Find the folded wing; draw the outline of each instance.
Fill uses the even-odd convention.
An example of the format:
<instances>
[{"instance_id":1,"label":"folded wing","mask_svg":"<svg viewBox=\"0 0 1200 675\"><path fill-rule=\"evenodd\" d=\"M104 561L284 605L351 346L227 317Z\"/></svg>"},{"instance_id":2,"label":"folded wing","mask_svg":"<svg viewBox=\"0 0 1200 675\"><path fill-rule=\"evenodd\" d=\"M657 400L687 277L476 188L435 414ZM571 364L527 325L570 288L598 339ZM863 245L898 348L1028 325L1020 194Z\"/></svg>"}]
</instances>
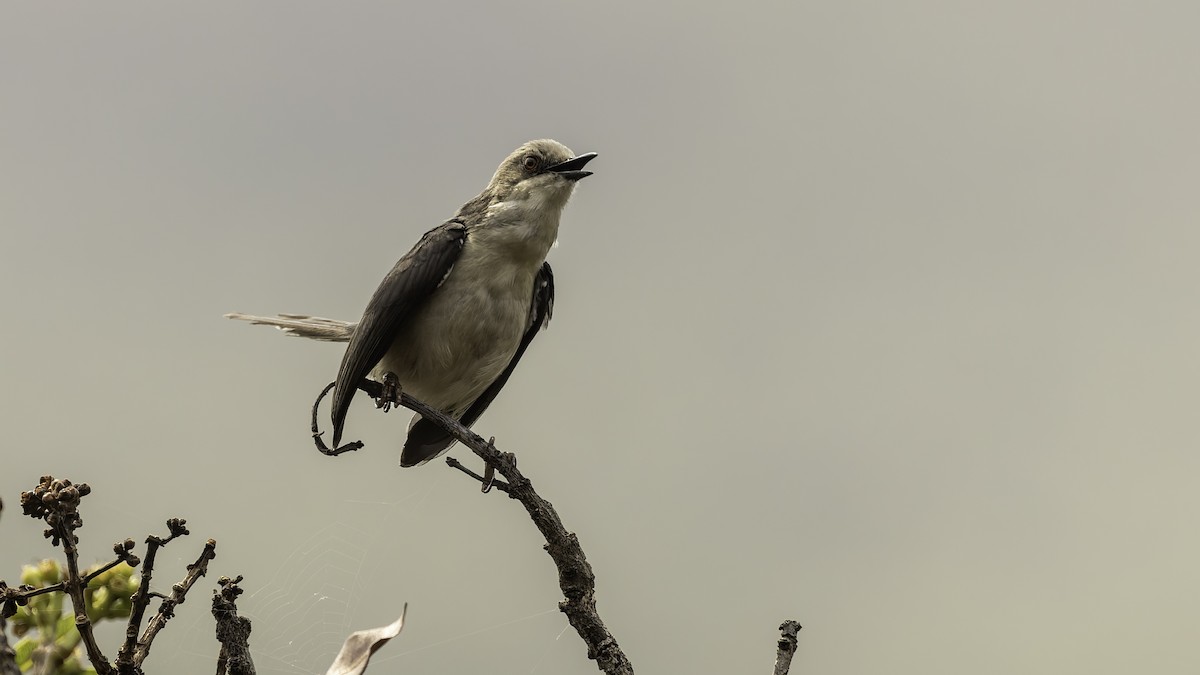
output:
<instances>
[{"instance_id":1,"label":"folded wing","mask_svg":"<svg viewBox=\"0 0 1200 675\"><path fill-rule=\"evenodd\" d=\"M382 359L406 320L422 305L446 278L461 253L467 234L467 227L458 221L452 220L426 233L413 249L400 259L385 277L368 303L362 319L354 330L339 369L334 392L332 415L334 448L338 446L349 407L358 385Z\"/></svg>"}]
</instances>

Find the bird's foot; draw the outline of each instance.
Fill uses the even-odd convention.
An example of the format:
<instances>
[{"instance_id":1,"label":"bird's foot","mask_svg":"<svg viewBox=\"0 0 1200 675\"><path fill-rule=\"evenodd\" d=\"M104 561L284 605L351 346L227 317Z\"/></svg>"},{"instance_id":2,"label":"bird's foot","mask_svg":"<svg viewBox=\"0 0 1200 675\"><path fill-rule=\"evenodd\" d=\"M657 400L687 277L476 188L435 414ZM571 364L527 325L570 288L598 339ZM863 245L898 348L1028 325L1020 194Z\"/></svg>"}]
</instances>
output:
<instances>
[{"instance_id":1,"label":"bird's foot","mask_svg":"<svg viewBox=\"0 0 1200 675\"><path fill-rule=\"evenodd\" d=\"M384 412L388 412L392 407L400 407L401 396L402 390L397 376L391 372L386 372L383 377L382 386L379 393L375 398L376 408L382 408Z\"/></svg>"}]
</instances>

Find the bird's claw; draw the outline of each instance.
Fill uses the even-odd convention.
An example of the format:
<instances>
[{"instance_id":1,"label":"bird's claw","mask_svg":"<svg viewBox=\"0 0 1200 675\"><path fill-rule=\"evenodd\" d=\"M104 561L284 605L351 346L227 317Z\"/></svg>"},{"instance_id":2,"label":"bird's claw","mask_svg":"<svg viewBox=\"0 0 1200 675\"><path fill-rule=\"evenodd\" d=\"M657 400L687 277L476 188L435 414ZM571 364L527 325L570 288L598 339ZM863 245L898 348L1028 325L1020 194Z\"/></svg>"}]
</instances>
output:
<instances>
[{"instance_id":1,"label":"bird's claw","mask_svg":"<svg viewBox=\"0 0 1200 675\"><path fill-rule=\"evenodd\" d=\"M488 463L485 466L481 488L481 492L485 494L490 492L494 485L495 479L495 468L492 464Z\"/></svg>"},{"instance_id":2,"label":"bird's claw","mask_svg":"<svg viewBox=\"0 0 1200 675\"><path fill-rule=\"evenodd\" d=\"M379 395L375 398L376 408L382 408L385 413L394 407L400 407L401 396L402 390L397 377L393 372L388 372L383 375L383 380Z\"/></svg>"}]
</instances>

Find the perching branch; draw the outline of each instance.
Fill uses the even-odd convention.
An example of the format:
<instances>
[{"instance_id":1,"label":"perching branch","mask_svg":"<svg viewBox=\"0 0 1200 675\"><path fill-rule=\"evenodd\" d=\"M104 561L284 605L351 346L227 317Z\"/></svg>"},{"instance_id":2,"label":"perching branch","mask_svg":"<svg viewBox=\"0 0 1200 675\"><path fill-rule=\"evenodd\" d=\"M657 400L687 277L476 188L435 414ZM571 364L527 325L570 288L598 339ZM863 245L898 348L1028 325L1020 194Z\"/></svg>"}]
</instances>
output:
<instances>
[{"instance_id":1,"label":"perching branch","mask_svg":"<svg viewBox=\"0 0 1200 675\"><path fill-rule=\"evenodd\" d=\"M452 418L401 391L400 403L436 424L484 460L488 469L482 477L453 458L447 458L447 465L482 483L484 493L494 487L521 502L547 542L545 547L558 569L560 587L566 599L558 605L588 647L588 657L596 661L601 670L610 675L634 675L632 665L598 615L595 599L595 577L575 534L568 532L552 505L535 491L530 480L518 470L515 455L498 451L493 438L487 441ZM799 623L789 620L782 624L774 675L787 675L798 641ZM314 441L321 452L333 456L363 447L359 440L335 449L327 448L321 439L317 423L317 407L335 384L331 383L320 394L313 406L312 429ZM365 379L357 387L377 399L382 391L382 384ZM499 472L507 482L493 480L493 472Z\"/></svg>"},{"instance_id":2,"label":"perching branch","mask_svg":"<svg viewBox=\"0 0 1200 675\"><path fill-rule=\"evenodd\" d=\"M779 628L781 635L777 643L777 656L773 675L788 675L793 656L798 646L798 633L802 626L794 620L786 620Z\"/></svg>"},{"instance_id":3,"label":"perching branch","mask_svg":"<svg viewBox=\"0 0 1200 675\"><path fill-rule=\"evenodd\" d=\"M551 503L539 496L529 480L519 471L514 454L500 452L491 441L487 441L452 418L401 391L400 403L435 423L470 449L504 477L507 483L494 482L495 486L522 504L546 540L546 549L558 569L559 585L566 599L558 605L587 646L589 658L595 660L600 670L609 675L634 675L632 665L598 615L595 598L595 577L575 534L568 532ZM331 450L324 448L318 433L314 412L313 432L316 445L327 454L336 454L348 450L352 444ZM367 380L358 386L369 394L377 397L381 384ZM467 473L488 486L492 481L467 470L455 461L449 461L451 466ZM329 392L328 386L320 397Z\"/></svg>"},{"instance_id":4,"label":"perching branch","mask_svg":"<svg viewBox=\"0 0 1200 675\"><path fill-rule=\"evenodd\" d=\"M597 613L595 594L595 576L576 535L567 531L553 505L538 494L530 481L518 469L515 455L498 451L492 442L488 442L448 417L418 401L410 402L406 396L401 402L407 407L436 422L466 445L506 479L508 495L521 503L547 542L545 547L558 569L560 587L566 599L558 605L588 647L588 657L595 660L602 671L610 675L632 675L634 671L630 662Z\"/></svg>"}]
</instances>

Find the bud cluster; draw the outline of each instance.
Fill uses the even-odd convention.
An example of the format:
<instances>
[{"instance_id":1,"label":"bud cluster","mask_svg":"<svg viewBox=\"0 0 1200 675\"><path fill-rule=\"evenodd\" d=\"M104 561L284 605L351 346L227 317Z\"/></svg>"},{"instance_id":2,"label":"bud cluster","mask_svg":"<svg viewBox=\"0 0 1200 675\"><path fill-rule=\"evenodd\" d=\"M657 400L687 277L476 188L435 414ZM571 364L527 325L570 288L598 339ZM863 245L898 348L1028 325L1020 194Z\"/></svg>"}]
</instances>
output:
<instances>
[{"instance_id":1,"label":"bud cluster","mask_svg":"<svg viewBox=\"0 0 1200 675\"><path fill-rule=\"evenodd\" d=\"M44 520L50 526L44 533L45 537L51 539L54 545L58 546L60 533L68 533L72 538L72 543L78 543L73 531L82 526L82 519L77 510L81 499L92 491L87 483L74 484L69 479L56 479L51 476L43 476L37 486L31 491L21 493L20 500L24 514L34 518Z\"/></svg>"}]
</instances>

